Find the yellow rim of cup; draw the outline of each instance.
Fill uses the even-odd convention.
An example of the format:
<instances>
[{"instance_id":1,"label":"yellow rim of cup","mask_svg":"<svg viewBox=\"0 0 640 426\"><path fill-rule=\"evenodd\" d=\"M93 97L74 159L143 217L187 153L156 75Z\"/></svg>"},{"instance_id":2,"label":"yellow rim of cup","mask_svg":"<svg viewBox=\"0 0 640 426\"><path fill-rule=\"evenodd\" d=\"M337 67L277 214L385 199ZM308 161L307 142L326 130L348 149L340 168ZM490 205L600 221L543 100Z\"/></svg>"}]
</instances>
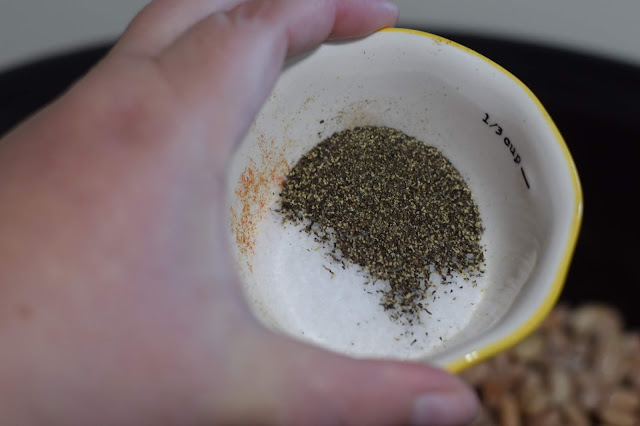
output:
<instances>
[{"instance_id":1,"label":"yellow rim of cup","mask_svg":"<svg viewBox=\"0 0 640 426\"><path fill-rule=\"evenodd\" d=\"M531 317L523 324L513 332L488 345L473 351L458 359L447 364L444 368L453 373L457 373L471 366L489 358L509 348L526 337L538 327L554 306L563 288L576 245L582 221L583 207L583 195L576 167L566 144L557 127L546 110L529 88L511 73L493 61L470 49L452 41L433 34L415 30L399 28L388 28L380 31L384 32L398 32L426 37L439 43L450 45L479 58L509 77L519 85L536 105L538 109L553 132L557 143L563 152L566 164L570 172L574 194L574 201L575 209L567 241L561 261L552 285L546 297Z\"/></svg>"}]
</instances>

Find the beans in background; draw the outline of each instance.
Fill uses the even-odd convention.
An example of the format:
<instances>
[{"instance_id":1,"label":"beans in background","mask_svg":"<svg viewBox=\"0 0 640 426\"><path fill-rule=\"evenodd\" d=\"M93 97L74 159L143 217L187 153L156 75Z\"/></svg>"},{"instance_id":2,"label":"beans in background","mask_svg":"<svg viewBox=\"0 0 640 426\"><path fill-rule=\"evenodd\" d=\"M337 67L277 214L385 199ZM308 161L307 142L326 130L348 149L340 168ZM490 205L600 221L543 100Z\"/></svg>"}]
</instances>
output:
<instances>
[{"instance_id":1,"label":"beans in background","mask_svg":"<svg viewBox=\"0 0 640 426\"><path fill-rule=\"evenodd\" d=\"M598 425L625 426L640 425L640 333L625 330L621 314L613 307L601 304L587 304L572 309L566 306L557 306L538 329L515 347L461 373L462 377L479 392L483 410L472 425L476 426L502 425L507 426L579 426Z\"/></svg>"}]
</instances>

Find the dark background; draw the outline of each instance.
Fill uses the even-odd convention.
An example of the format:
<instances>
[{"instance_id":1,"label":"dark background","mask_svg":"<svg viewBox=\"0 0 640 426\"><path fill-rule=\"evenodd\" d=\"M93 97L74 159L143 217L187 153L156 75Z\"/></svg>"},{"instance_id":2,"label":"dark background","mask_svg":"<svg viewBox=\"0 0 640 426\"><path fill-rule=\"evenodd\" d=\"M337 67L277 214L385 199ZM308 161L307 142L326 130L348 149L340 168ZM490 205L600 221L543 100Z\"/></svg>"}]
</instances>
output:
<instances>
[{"instance_id":1,"label":"dark background","mask_svg":"<svg viewBox=\"0 0 640 426\"><path fill-rule=\"evenodd\" d=\"M550 47L492 38L439 32L444 36L471 48L500 64L524 82L538 97L558 126L566 141L576 163L583 187L585 206L583 226L562 298L565 303L574 304L586 301L601 301L611 303L623 310L630 326L640 327L640 298L636 298L640 260L640 240L638 206L640 174L634 147L640 143L640 67ZM104 44L37 61L0 73L0 137L24 118L57 96L101 58L111 45Z\"/></svg>"}]
</instances>

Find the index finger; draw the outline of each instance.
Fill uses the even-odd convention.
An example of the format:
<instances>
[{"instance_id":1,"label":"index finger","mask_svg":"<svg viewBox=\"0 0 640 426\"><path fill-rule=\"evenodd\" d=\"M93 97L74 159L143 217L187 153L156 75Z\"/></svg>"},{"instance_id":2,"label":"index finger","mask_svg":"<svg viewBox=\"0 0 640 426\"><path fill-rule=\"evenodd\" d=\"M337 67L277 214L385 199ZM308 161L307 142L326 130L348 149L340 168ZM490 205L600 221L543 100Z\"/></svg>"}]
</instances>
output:
<instances>
[{"instance_id":1,"label":"index finger","mask_svg":"<svg viewBox=\"0 0 640 426\"><path fill-rule=\"evenodd\" d=\"M296 54L317 46L328 38L343 38L363 36L384 27L394 25L397 18L397 8L392 4L382 0L253 0L242 4L227 12L215 13L201 20L187 31L157 57L157 61L163 73L187 107L196 114L209 114L204 121L206 126L216 129L216 134L231 141L236 141L243 135L271 90L278 76L286 56ZM231 135L219 134L223 129L231 129Z\"/></svg>"},{"instance_id":2,"label":"index finger","mask_svg":"<svg viewBox=\"0 0 640 426\"><path fill-rule=\"evenodd\" d=\"M153 0L136 16L120 39L114 50L118 52L128 52L150 56L157 55L198 22L214 13L228 11L248 0ZM337 8L336 27L331 38L341 38L365 35L371 31L371 18L375 19L370 9L376 9L376 3L383 2L370 0L365 2L351 1L338 2ZM397 13L395 5L386 5L392 14ZM357 14L352 13L357 10Z\"/></svg>"}]
</instances>

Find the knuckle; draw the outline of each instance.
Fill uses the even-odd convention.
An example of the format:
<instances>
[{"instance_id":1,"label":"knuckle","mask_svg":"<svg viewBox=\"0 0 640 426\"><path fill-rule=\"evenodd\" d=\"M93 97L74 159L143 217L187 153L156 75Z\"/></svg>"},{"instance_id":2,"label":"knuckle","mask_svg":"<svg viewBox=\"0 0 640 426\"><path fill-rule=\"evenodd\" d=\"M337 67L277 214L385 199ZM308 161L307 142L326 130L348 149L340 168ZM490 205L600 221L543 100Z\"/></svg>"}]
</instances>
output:
<instances>
[{"instance_id":1,"label":"knuckle","mask_svg":"<svg viewBox=\"0 0 640 426\"><path fill-rule=\"evenodd\" d=\"M97 75L93 84L89 84L91 90L83 90L79 101L100 132L111 135L111 140L128 144L141 143L158 143L171 137L179 127L181 114L179 105L167 83L149 61L142 64L117 64L105 68L103 75Z\"/></svg>"}]
</instances>

